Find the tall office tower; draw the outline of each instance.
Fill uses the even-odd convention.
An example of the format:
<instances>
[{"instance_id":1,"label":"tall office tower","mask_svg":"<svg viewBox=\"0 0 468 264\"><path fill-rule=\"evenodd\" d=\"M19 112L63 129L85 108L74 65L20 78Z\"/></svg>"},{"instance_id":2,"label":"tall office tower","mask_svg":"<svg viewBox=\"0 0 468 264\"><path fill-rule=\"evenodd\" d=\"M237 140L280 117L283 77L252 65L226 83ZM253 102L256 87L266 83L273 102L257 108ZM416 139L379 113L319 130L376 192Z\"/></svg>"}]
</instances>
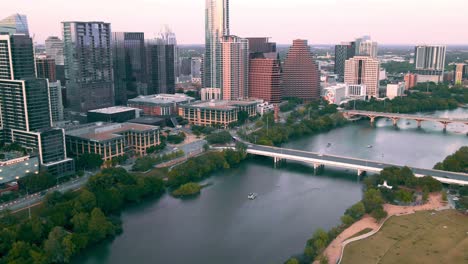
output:
<instances>
[{"instance_id":1,"label":"tall office tower","mask_svg":"<svg viewBox=\"0 0 468 264\"><path fill-rule=\"evenodd\" d=\"M19 79L36 76L33 45L32 40L29 36L23 35L0 35L0 79Z\"/></svg>"},{"instance_id":2,"label":"tall office tower","mask_svg":"<svg viewBox=\"0 0 468 264\"><path fill-rule=\"evenodd\" d=\"M113 74L111 50L111 29L109 23L99 22L62 22L63 29L65 69L65 74L67 85L67 99L72 110L78 112L86 112L94 109L108 107L114 105L114 91Z\"/></svg>"},{"instance_id":3,"label":"tall office tower","mask_svg":"<svg viewBox=\"0 0 468 264\"><path fill-rule=\"evenodd\" d=\"M202 76L201 72L202 66L202 58L198 57L195 57L191 58L191 72L192 78L201 78Z\"/></svg>"},{"instance_id":4,"label":"tall office tower","mask_svg":"<svg viewBox=\"0 0 468 264\"><path fill-rule=\"evenodd\" d=\"M457 65L456 63L455 74L455 84L461 84L464 78L464 70L466 66L466 64L462 63L458 63Z\"/></svg>"},{"instance_id":5,"label":"tall office tower","mask_svg":"<svg viewBox=\"0 0 468 264\"><path fill-rule=\"evenodd\" d=\"M418 83L425 82L442 82L445 66L446 50L446 46L440 45L420 45L415 47L415 73L418 74Z\"/></svg>"},{"instance_id":6,"label":"tall office tower","mask_svg":"<svg viewBox=\"0 0 468 264\"><path fill-rule=\"evenodd\" d=\"M136 32L112 32L113 70L114 80L115 102L116 105L126 105L128 100L136 97L139 95L146 95L148 87L147 77L145 44L144 33Z\"/></svg>"},{"instance_id":7,"label":"tall office tower","mask_svg":"<svg viewBox=\"0 0 468 264\"><path fill-rule=\"evenodd\" d=\"M222 88L222 81L221 74L222 68L221 49L220 42L222 37L225 36L230 35L229 26L229 0L206 0L205 13L205 51L203 75L203 87Z\"/></svg>"},{"instance_id":8,"label":"tall office tower","mask_svg":"<svg viewBox=\"0 0 468 264\"><path fill-rule=\"evenodd\" d=\"M66 152L64 142L64 131L60 129L53 129L51 116L49 83L47 79L40 79L36 78L32 39L24 35L18 42L18 35L0 35L0 65L11 65L0 76L0 126L3 136L2 141L9 143L17 143L39 156L41 167L54 175L61 176L70 174L74 172L74 161L66 157ZM10 51L5 54L4 49ZM28 42L25 38L29 38Z\"/></svg>"},{"instance_id":9,"label":"tall office tower","mask_svg":"<svg viewBox=\"0 0 468 264\"><path fill-rule=\"evenodd\" d=\"M165 40L161 39L146 41L146 57L147 63L148 85L148 94L157 94L162 93L173 94L175 93L174 52L174 45L167 44Z\"/></svg>"},{"instance_id":10,"label":"tall office tower","mask_svg":"<svg viewBox=\"0 0 468 264\"><path fill-rule=\"evenodd\" d=\"M355 55L358 56L369 56L373 58L377 57L378 50L378 46L377 42L372 42L370 36L364 36L355 40Z\"/></svg>"},{"instance_id":11,"label":"tall office tower","mask_svg":"<svg viewBox=\"0 0 468 264\"><path fill-rule=\"evenodd\" d=\"M163 25L163 26L159 34L159 38L164 40L166 44L175 46L174 47L174 56L173 54L174 60L174 73L176 78L180 76L180 70L181 66L179 58L179 48L178 48L176 35L171 29L168 25Z\"/></svg>"},{"instance_id":12,"label":"tall office tower","mask_svg":"<svg viewBox=\"0 0 468 264\"><path fill-rule=\"evenodd\" d=\"M306 101L316 100L320 98L320 75L318 66L314 59L306 40L297 39L293 41L293 44L289 50L283 66L283 70L282 97L284 98L293 97L300 98Z\"/></svg>"},{"instance_id":13,"label":"tall office tower","mask_svg":"<svg viewBox=\"0 0 468 264\"><path fill-rule=\"evenodd\" d=\"M63 42L61 39L55 36L49 36L45 41L45 47L47 56L54 59L56 65L64 65Z\"/></svg>"},{"instance_id":14,"label":"tall office tower","mask_svg":"<svg viewBox=\"0 0 468 264\"><path fill-rule=\"evenodd\" d=\"M336 45L335 48L335 60L334 73L338 75L338 79L339 83L344 81L344 77L345 61L355 56L356 50L356 45L355 41L350 43L341 43L340 45Z\"/></svg>"},{"instance_id":15,"label":"tall office tower","mask_svg":"<svg viewBox=\"0 0 468 264\"><path fill-rule=\"evenodd\" d=\"M11 35L16 34L20 34L29 35L29 32L27 19L26 15L17 14L13 14L1 20L0 21L0 33L6 33Z\"/></svg>"},{"instance_id":16,"label":"tall office tower","mask_svg":"<svg viewBox=\"0 0 468 264\"><path fill-rule=\"evenodd\" d=\"M366 96L379 98L379 82L380 64L378 60L374 58L367 56L355 56L345 62L345 83L351 85L366 85Z\"/></svg>"},{"instance_id":17,"label":"tall office tower","mask_svg":"<svg viewBox=\"0 0 468 264\"><path fill-rule=\"evenodd\" d=\"M276 43L270 42L268 38L248 38L250 55L249 68L249 97L251 98L262 99L267 102L274 104L281 102L281 85L280 87L281 78L280 63L277 57L276 48Z\"/></svg>"},{"instance_id":18,"label":"tall office tower","mask_svg":"<svg viewBox=\"0 0 468 264\"><path fill-rule=\"evenodd\" d=\"M187 76L191 75L191 66L192 58L188 57L185 57L180 59L180 75Z\"/></svg>"},{"instance_id":19,"label":"tall office tower","mask_svg":"<svg viewBox=\"0 0 468 264\"><path fill-rule=\"evenodd\" d=\"M222 68L220 77L222 81L221 90L223 100L236 100L248 98L249 53L249 44L247 39L240 38L236 36L223 36L220 43L221 49Z\"/></svg>"},{"instance_id":20,"label":"tall office tower","mask_svg":"<svg viewBox=\"0 0 468 264\"><path fill-rule=\"evenodd\" d=\"M36 63L37 77L40 78L48 79L50 83L51 82L55 82L57 81L56 74L56 67L55 60L52 58L42 55L36 57Z\"/></svg>"},{"instance_id":21,"label":"tall office tower","mask_svg":"<svg viewBox=\"0 0 468 264\"><path fill-rule=\"evenodd\" d=\"M64 111L62 95L62 88L60 80L55 82L49 82L49 92L50 102L51 112L52 122L54 123L58 121L62 121L64 118Z\"/></svg>"}]
</instances>

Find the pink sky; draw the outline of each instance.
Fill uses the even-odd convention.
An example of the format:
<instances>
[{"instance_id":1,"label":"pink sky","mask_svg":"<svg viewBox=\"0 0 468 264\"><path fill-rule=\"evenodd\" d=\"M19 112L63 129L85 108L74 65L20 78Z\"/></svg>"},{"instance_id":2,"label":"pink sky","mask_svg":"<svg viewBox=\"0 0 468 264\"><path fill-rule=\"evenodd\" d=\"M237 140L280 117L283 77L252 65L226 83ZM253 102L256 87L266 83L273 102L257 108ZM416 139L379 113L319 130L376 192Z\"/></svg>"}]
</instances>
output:
<instances>
[{"instance_id":1,"label":"pink sky","mask_svg":"<svg viewBox=\"0 0 468 264\"><path fill-rule=\"evenodd\" d=\"M294 38L308 39L310 44L332 44L350 40L362 35L371 35L373 40L386 44L417 44L426 43L449 44L468 44L468 21L467 16L468 0L286 0L230 0L231 13L231 33L242 37L261 36L271 36L273 41L282 44L291 43ZM54 35L61 36L61 21L103 21L112 23L112 31L143 31L148 39L158 32L163 24L168 24L177 35L180 44L204 43L204 10L205 0L26 0L10 0L2 4L0 17L5 17L13 13L22 13L28 16L30 30L37 42L42 43L47 36Z\"/></svg>"}]
</instances>

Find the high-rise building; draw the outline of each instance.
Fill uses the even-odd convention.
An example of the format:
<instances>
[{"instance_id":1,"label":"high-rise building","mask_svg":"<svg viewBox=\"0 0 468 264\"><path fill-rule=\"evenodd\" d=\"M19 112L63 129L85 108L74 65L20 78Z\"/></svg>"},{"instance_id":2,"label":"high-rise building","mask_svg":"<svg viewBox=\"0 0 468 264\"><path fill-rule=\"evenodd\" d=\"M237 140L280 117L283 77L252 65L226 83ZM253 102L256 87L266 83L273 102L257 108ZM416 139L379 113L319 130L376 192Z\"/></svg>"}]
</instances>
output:
<instances>
[{"instance_id":1,"label":"high-rise building","mask_svg":"<svg viewBox=\"0 0 468 264\"><path fill-rule=\"evenodd\" d=\"M191 75L191 68L192 58L188 57L183 57L185 58L180 58L180 75L184 76L188 76Z\"/></svg>"},{"instance_id":2,"label":"high-rise building","mask_svg":"<svg viewBox=\"0 0 468 264\"><path fill-rule=\"evenodd\" d=\"M281 102L281 76L280 63L277 57L276 48L276 43L269 42L269 38L248 38L250 55L249 68L249 98L261 99L272 104L276 104Z\"/></svg>"},{"instance_id":3,"label":"high-rise building","mask_svg":"<svg viewBox=\"0 0 468 264\"><path fill-rule=\"evenodd\" d=\"M380 64L378 60L374 58L367 56L355 56L345 62L345 83L351 85L360 85L362 84L366 86L366 92L367 96L379 98L379 82Z\"/></svg>"},{"instance_id":4,"label":"high-rise building","mask_svg":"<svg viewBox=\"0 0 468 264\"><path fill-rule=\"evenodd\" d=\"M202 58L198 57L192 57L191 60L191 72L192 78L201 78Z\"/></svg>"},{"instance_id":5,"label":"high-rise building","mask_svg":"<svg viewBox=\"0 0 468 264\"><path fill-rule=\"evenodd\" d=\"M37 77L40 78L48 79L50 83L51 82L55 82L57 81L56 74L56 66L55 61L53 58L42 55L36 57L36 63Z\"/></svg>"},{"instance_id":6,"label":"high-rise building","mask_svg":"<svg viewBox=\"0 0 468 264\"><path fill-rule=\"evenodd\" d=\"M203 87L222 88L222 82L221 73L222 69L221 48L220 42L222 37L225 36L230 35L229 26L229 0L206 0L205 13L205 51L203 77Z\"/></svg>"},{"instance_id":7,"label":"high-rise building","mask_svg":"<svg viewBox=\"0 0 468 264\"><path fill-rule=\"evenodd\" d=\"M62 22L63 28L65 71L67 86L67 97L68 103L72 110L78 112L86 112L90 110L106 107L114 105L114 87L111 48L111 29L109 23L99 22Z\"/></svg>"},{"instance_id":8,"label":"high-rise building","mask_svg":"<svg viewBox=\"0 0 468 264\"><path fill-rule=\"evenodd\" d=\"M249 45L248 40L235 36L224 36L220 43L221 47L222 69L220 77L222 81L221 91L223 100L236 100L248 98L248 87L249 83L248 79L249 75ZM214 89L218 87L210 87Z\"/></svg>"},{"instance_id":9,"label":"high-rise building","mask_svg":"<svg viewBox=\"0 0 468 264\"><path fill-rule=\"evenodd\" d=\"M334 73L338 75L338 81L341 82L344 80L345 61L355 56L356 51L355 42L350 42L352 43L341 43L340 45L336 45L335 48L335 60Z\"/></svg>"},{"instance_id":10,"label":"high-rise building","mask_svg":"<svg viewBox=\"0 0 468 264\"><path fill-rule=\"evenodd\" d=\"M166 44L175 46L174 47L174 56L173 54L174 60L174 73L176 78L180 76L180 70L181 66L179 58L179 48L178 48L176 35L171 29L168 25L164 25L161 30L159 34L159 38L164 40Z\"/></svg>"},{"instance_id":11,"label":"high-rise building","mask_svg":"<svg viewBox=\"0 0 468 264\"><path fill-rule=\"evenodd\" d=\"M47 56L52 58L55 60L55 64L58 65L64 65L63 43L63 41L59 38L55 36L49 36L45 41L45 48Z\"/></svg>"},{"instance_id":12,"label":"high-rise building","mask_svg":"<svg viewBox=\"0 0 468 264\"><path fill-rule=\"evenodd\" d=\"M50 103L52 120L53 124L58 121L62 121L64 118L64 110L62 94L62 88L60 80L55 82L49 82L49 87Z\"/></svg>"},{"instance_id":13,"label":"high-rise building","mask_svg":"<svg viewBox=\"0 0 468 264\"><path fill-rule=\"evenodd\" d=\"M425 82L435 82L437 83L443 81L443 75L445 67L446 50L446 46L442 45L420 45L415 47L415 73L418 74L418 83Z\"/></svg>"},{"instance_id":14,"label":"high-rise building","mask_svg":"<svg viewBox=\"0 0 468 264\"><path fill-rule=\"evenodd\" d=\"M457 65L456 63L455 74L455 84L462 84L462 82L464 78L464 71L466 67L466 64L462 63L458 63Z\"/></svg>"},{"instance_id":15,"label":"high-rise building","mask_svg":"<svg viewBox=\"0 0 468 264\"><path fill-rule=\"evenodd\" d=\"M164 39L154 39L146 42L146 57L147 63L148 85L148 94L157 94L161 93L170 94L175 94L175 79L174 52L175 46L167 43Z\"/></svg>"},{"instance_id":16,"label":"high-rise building","mask_svg":"<svg viewBox=\"0 0 468 264\"><path fill-rule=\"evenodd\" d=\"M115 105L126 105L128 99L134 98L138 96L147 94L148 87L146 57L144 33L138 32L112 32L113 69L114 81Z\"/></svg>"},{"instance_id":17,"label":"high-rise building","mask_svg":"<svg viewBox=\"0 0 468 264\"><path fill-rule=\"evenodd\" d=\"M19 79L36 76L33 45L32 40L28 35L0 35L0 79Z\"/></svg>"},{"instance_id":18,"label":"high-rise building","mask_svg":"<svg viewBox=\"0 0 468 264\"><path fill-rule=\"evenodd\" d=\"M0 20L0 33L6 33L11 35L16 34L22 34L29 35L29 32L27 19L26 15L16 14L14 14Z\"/></svg>"},{"instance_id":19,"label":"high-rise building","mask_svg":"<svg viewBox=\"0 0 468 264\"><path fill-rule=\"evenodd\" d=\"M306 40L297 39L293 41L293 44L289 50L283 65L282 86L282 98L294 97L309 101L321 98L320 97L320 76L318 66L311 52Z\"/></svg>"},{"instance_id":20,"label":"high-rise building","mask_svg":"<svg viewBox=\"0 0 468 264\"><path fill-rule=\"evenodd\" d=\"M370 36L364 36L361 38L359 38L355 40L355 49L356 47L355 54L357 56L368 56L374 58L378 57L377 56L378 50L378 46L377 42L375 42L371 41Z\"/></svg>"},{"instance_id":21,"label":"high-rise building","mask_svg":"<svg viewBox=\"0 0 468 264\"><path fill-rule=\"evenodd\" d=\"M61 176L74 173L74 161L67 158L64 142L64 130L52 128L51 106L49 84L48 80L36 78L32 39L24 35L0 35L0 65L10 65L0 76L0 128L3 136L2 141L8 143L17 143L29 150L34 155L38 156L42 168L57 176ZM5 48L8 52L4 53Z\"/></svg>"}]
</instances>

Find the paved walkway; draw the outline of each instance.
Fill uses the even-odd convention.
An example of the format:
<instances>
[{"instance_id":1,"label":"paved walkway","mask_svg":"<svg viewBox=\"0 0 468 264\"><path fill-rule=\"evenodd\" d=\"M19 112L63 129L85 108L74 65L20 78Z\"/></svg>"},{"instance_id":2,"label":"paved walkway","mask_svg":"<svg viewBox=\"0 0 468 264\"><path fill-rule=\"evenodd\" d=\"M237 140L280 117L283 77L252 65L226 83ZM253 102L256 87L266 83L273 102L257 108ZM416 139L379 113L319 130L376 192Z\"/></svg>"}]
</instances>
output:
<instances>
[{"instance_id":1,"label":"paved walkway","mask_svg":"<svg viewBox=\"0 0 468 264\"><path fill-rule=\"evenodd\" d=\"M380 223L377 223L374 218L366 214L363 218L352 225L345 230L336 238L331 242L329 246L325 249L324 253L328 258L330 264L336 264L339 259L340 259L342 251L343 243L352 236L361 231L367 228L373 229L369 232L377 231L380 227ZM431 194L427 203L423 205L415 206L399 206L387 204L383 205L386 212L387 210L388 215L387 219L392 216L396 215L396 216L400 215L411 214L417 211L432 210L437 210L450 209L442 199L441 194Z\"/></svg>"}]
</instances>

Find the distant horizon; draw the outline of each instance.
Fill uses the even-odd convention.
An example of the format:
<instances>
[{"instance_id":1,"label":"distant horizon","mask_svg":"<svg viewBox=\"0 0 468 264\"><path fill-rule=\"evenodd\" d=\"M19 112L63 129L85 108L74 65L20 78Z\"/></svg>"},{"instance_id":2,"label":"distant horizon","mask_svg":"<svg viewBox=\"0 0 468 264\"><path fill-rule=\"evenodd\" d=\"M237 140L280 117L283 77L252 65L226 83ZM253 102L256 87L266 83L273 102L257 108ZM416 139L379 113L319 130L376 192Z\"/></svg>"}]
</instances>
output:
<instances>
[{"instance_id":1,"label":"distant horizon","mask_svg":"<svg viewBox=\"0 0 468 264\"><path fill-rule=\"evenodd\" d=\"M460 34L468 25L468 20L461 14L463 10L468 10L468 1L464 0L328 0L291 0L287 2L274 0L237 0L230 2L230 22L231 34L242 37L253 36L270 36L272 42L288 44L294 39L307 39L311 45L334 45L344 41L351 41L364 35L370 35L372 40L384 45L414 45L423 44L468 45L468 34ZM82 0L70 6L70 1L50 0L35 1L25 0L7 1L2 7L0 19L15 13L27 15L31 34L38 43L43 43L48 36L58 36L62 38L61 21L102 21L110 23L112 32L144 32L148 39L154 38L164 24L169 25L177 36L180 45L195 45L204 43L205 0L134 0L130 3L123 0Z\"/></svg>"}]
</instances>

